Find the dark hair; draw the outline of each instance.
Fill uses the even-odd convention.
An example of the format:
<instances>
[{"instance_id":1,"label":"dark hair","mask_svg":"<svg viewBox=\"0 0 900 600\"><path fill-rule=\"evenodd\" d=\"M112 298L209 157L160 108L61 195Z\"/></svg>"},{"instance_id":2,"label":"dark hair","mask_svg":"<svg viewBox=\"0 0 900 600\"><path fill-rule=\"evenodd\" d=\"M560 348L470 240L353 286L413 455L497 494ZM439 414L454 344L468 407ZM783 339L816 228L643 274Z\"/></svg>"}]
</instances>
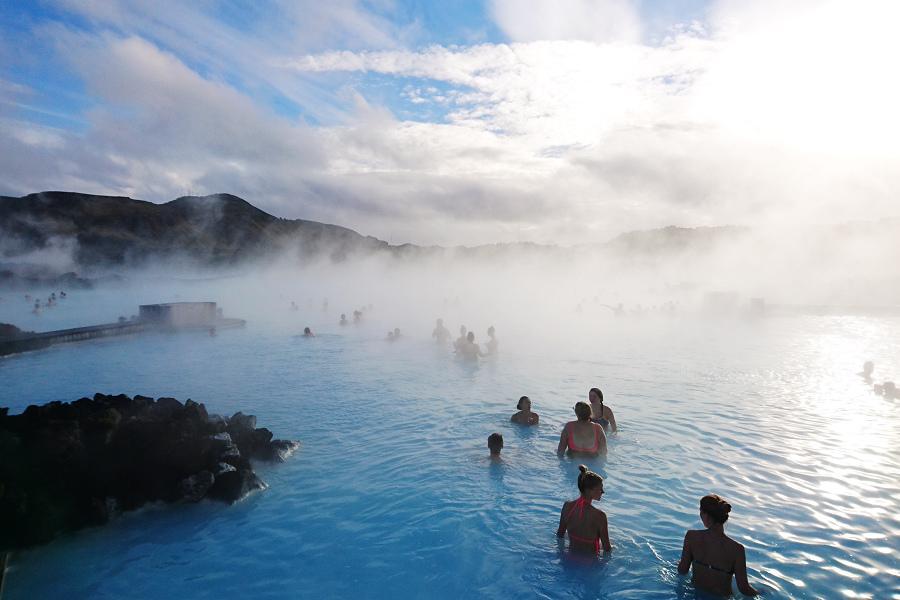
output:
<instances>
[{"instance_id":1,"label":"dark hair","mask_svg":"<svg viewBox=\"0 0 900 600\"><path fill-rule=\"evenodd\" d=\"M604 418L603 395L602 391L598 388L594 387L589 390L589 397L592 392L596 394L599 399L600 405L600 414L596 416L599 418Z\"/></svg>"},{"instance_id":2,"label":"dark hair","mask_svg":"<svg viewBox=\"0 0 900 600\"><path fill-rule=\"evenodd\" d=\"M470 331L469 331L466 339L469 341L474 341L474 332Z\"/></svg>"},{"instance_id":3,"label":"dark hair","mask_svg":"<svg viewBox=\"0 0 900 600\"><path fill-rule=\"evenodd\" d=\"M311 329L309 327L305 327L304 329L304 333L311 333Z\"/></svg>"},{"instance_id":4,"label":"dark hair","mask_svg":"<svg viewBox=\"0 0 900 600\"><path fill-rule=\"evenodd\" d=\"M603 478L598 474L590 470L583 464L578 466L580 473L577 482L579 491L583 494L599 485L603 485Z\"/></svg>"},{"instance_id":5,"label":"dark hair","mask_svg":"<svg viewBox=\"0 0 900 600\"><path fill-rule=\"evenodd\" d=\"M527 401L530 402L530 398L527 396L521 396L517 404L517 409L522 410L523 408L523 402Z\"/></svg>"},{"instance_id":6,"label":"dark hair","mask_svg":"<svg viewBox=\"0 0 900 600\"><path fill-rule=\"evenodd\" d=\"M590 405L584 402L580 401L575 404L574 410L576 415L580 421L586 421L590 419L592 413Z\"/></svg>"},{"instance_id":7,"label":"dark hair","mask_svg":"<svg viewBox=\"0 0 900 600\"><path fill-rule=\"evenodd\" d=\"M731 510L731 505L721 497L715 494L710 494L703 497L700 502L700 510L710 516L716 523L723 524L727 521Z\"/></svg>"},{"instance_id":8,"label":"dark hair","mask_svg":"<svg viewBox=\"0 0 900 600\"><path fill-rule=\"evenodd\" d=\"M488 438L488 447L492 450L496 448L498 449L503 447L503 438L501 434L496 432L491 434Z\"/></svg>"}]
</instances>

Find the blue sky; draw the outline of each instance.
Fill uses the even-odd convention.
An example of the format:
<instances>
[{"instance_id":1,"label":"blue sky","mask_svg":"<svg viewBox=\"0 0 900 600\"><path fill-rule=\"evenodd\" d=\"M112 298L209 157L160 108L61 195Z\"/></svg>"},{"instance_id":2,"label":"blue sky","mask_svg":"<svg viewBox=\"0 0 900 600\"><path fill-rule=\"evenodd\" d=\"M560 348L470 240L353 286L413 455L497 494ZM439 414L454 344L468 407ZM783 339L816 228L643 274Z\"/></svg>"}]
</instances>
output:
<instances>
[{"instance_id":1,"label":"blue sky","mask_svg":"<svg viewBox=\"0 0 900 600\"><path fill-rule=\"evenodd\" d=\"M423 243L469 243L498 240L566 241L670 224L693 225L814 220L824 206L835 218L852 217L851 194L873 215L894 215L894 204L884 191L896 183L896 149L883 141L898 93L894 79L882 77L897 49L887 26L899 9L871 0L854 2L701 0L559 0L270 2L55 1L0 3L0 193L16 195L51 188L131 195L160 203L187 192L231 191L278 215L341 223L374 234Z\"/></svg>"}]
</instances>

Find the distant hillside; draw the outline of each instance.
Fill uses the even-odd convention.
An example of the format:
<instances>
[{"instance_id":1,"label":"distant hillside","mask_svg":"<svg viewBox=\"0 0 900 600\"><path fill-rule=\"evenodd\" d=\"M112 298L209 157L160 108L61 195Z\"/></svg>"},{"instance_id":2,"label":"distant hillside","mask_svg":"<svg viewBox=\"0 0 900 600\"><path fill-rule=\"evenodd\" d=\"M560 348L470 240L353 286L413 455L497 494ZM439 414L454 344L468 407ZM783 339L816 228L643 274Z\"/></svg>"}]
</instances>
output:
<instances>
[{"instance_id":1,"label":"distant hillside","mask_svg":"<svg viewBox=\"0 0 900 600\"><path fill-rule=\"evenodd\" d=\"M159 264L210 267L222 267L275 256L293 256L302 261L314 257L328 257L335 261L378 253L404 260L432 257L481 260L514 260L527 257L568 259L596 255L625 261L652 262L681 255L694 257L714 253L726 243L751 239L751 230L743 227L673 227L624 233L608 242L567 247L530 243L492 244L470 247L417 246L412 244L394 245L343 227L304 220L291 220L275 217L232 195L186 196L161 205L125 197L101 196L67 192L42 192L17 198L0 195L0 278L9 286L63 275L63 271L45 274L34 270L54 248L61 249L80 271ZM803 243L823 253L835 250L835 234L844 239L898 239L900 220L885 219L809 230L802 237ZM751 247L762 242L750 240Z\"/></svg>"},{"instance_id":2,"label":"distant hillside","mask_svg":"<svg viewBox=\"0 0 900 600\"><path fill-rule=\"evenodd\" d=\"M201 197L182 197L164 204L156 204L124 197L99 196L67 192L43 192L17 198L0 196L0 254L6 258L12 258L72 240L73 261L80 266L136 266L162 260L175 259L206 266L230 265L288 250L296 251L300 256L312 256L326 253L337 260L353 252L369 252L388 249L388 243L369 237L365 237L347 228L310 221L280 219L256 208L240 198L225 193Z\"/></svg>"}]
</instances>

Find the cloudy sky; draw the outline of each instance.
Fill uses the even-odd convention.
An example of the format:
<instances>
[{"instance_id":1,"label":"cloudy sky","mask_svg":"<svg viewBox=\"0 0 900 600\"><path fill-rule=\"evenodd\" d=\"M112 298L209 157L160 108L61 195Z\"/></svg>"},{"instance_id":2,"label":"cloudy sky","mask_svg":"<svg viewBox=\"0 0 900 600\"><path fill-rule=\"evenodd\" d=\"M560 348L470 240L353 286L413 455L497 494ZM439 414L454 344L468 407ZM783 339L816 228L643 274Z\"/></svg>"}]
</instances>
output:
<instances>
[{"instance_id":1,"label":"cloudy sky","mask_svg":"<svg viewBox=\"0 0 900 600\"><path fill-rule=\"evenodd\" d=\"M15 195L51 189L126 195L159 203L190 193L233 192L274 215L336 223L398 243L469 244L519 240L568 244L605 240L622 231L679 225L822 223L900 216L900 35L900 2L803 0L292 0L264 2L133 0L0 1L0 194Z\"/></svg>"}]
</instances>

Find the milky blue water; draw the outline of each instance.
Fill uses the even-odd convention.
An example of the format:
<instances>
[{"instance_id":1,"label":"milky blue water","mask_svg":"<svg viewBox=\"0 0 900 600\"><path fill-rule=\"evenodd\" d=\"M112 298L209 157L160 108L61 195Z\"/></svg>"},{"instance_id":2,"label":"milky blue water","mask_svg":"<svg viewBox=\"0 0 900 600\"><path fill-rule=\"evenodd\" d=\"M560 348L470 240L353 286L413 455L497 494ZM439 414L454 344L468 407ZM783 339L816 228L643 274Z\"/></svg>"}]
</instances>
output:
<instances>
[{"instance_id":1,"label":"milky blue water","mask_svg":"<svg viewBox=\"0 0 900 600\"><path fill-rule=\"evenodd\" d=\"M496 314L501 356L475 367L459 363L430 343L431 320L405 321L406 339L391 345L382 336L397 321L375 313L363 327L338 328L336 306L326 316L316 307L249 322L245 329L205 334L152 334L67 345L0 360L0 404L18 412L31 403L73 399L98 392L193 398L217 413L252 412L279 437L302 440L302 449L284 464L257 468L269 488L233 506L211 503L150 507L13 557L5 598L194 598L399 597L691 598L698 594L675 570L685 530L699 527L698 499L711 491L725 496L734 506L727 532L746 546L751 582L769 597L900 597L900 403L878 397L855 374L865 359L876 361L876 379L900 379L900 320L895 318L797 317L710 321L693 318L605 319L591 316L548 337L513 333ZM620 423L607 459L589 462L607 481L600 506L609 516L613 553L594 560L568 554L554 535L562 502L576 497L577 462L554 454L560 430L591 386L601 386ZM0 318L37 330L109 320L136 312L136 303L154 300L135 292L77 292L61 306L35 318L10 294L0 304ZM520 395L530 395L542 425L528 430L507 422ZM506 438L503 464L486 461L486 437L495 430ZM311 323L322 335L312 340L293 337ZM444 314L454 332L459 321Z\"/></svg>"}]
</instances>

